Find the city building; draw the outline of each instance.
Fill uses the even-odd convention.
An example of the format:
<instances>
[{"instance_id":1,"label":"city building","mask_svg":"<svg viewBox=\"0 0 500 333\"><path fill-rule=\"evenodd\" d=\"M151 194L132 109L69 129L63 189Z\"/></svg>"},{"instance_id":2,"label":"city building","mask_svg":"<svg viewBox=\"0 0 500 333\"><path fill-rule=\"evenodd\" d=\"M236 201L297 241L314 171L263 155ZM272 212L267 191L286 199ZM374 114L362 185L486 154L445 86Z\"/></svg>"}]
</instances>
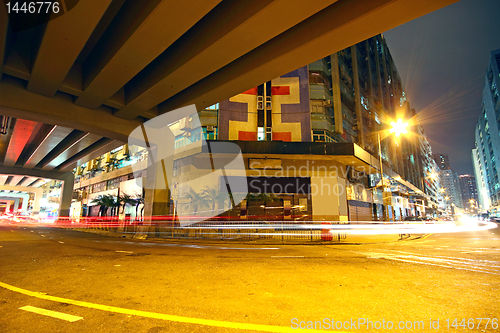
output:
<instances>
[{"instance_id":1,"label":"city building","mask_svg":"<svg viewBox=\"0 0 500 333\"><path fill-rule=\"evenodd\" d=\"M423 128L420 124L417 127L420 146L422 169L422 173L421 175L424 191L427 196L426 199L428 209L437 213L439 206L440 200L442 196L440 190L441 187L440 182L439 173L440 169L435 160L435 156L432 152L432 148Z\"/></svg>"},{"instance_id":2,"label":"city building","mask_svg":"<svg viewBox=\"0 0 500 333\"><path fill-rule=\"evenodd\" d=\"M489 65L485 77L482 102L482 111L476 126L475 137L475 147L473 151L474 171L476 178L476 183L480 207L483 212L489 210L492 215L498 215L500 206L500 189L499 172L496 165L496 161L500 158L500 142L499 125L497 121L500 115L499 79L500 49L491 52Z\"/></svg>"},{"instance_id":3,"label":"city building","mask_svg":"<svg viewBox=\"0 0 500 333\"><path fill-rule=\"evenodd\" d=\"M415 110L410 109L399 75L383 36L378 35L275 79L221 102L213 108L202 111L201 122L205 133L215 133L218 140L305 142L341 144L354 143L373 156L379 156L378 138L380 133L383 166L397 173L400 178L422 194L422 160L420 156L420 142L417 136L394 138L388 137L388 124L397 119L411 119L411 132L417 133L417 120ZM423 214L426 206L422 195L407 195L418 193L413 190L405 192L394 179L387 179L385 185L393 184L392 199L379 200L383 195L377 192L381 184L380 176L370 175L366 181L369 192L355 195L352 191L348 197L350 211L363 211L364 218L380 219L382 215L382 204L397 207L395 215L399 218L409 215Z\"/></svg>"},{"instance_id":4,"label":"city building","mask_svg":"<svg viewBox=\"0 0 500 333\"><path fill-rule=\"evenodd\" d=\"M419 125L415 110L410 108L402 83L383 36L378 35L213 105L199 112L200 126L189 127L190 119L172 125L171 129L175 134L175 149L180 151L201 140L235 142L240 148L247 168L248 198L239 203L212 203L211 210L229 210L226 215L233 218L260 216L269 219L303 218L338 221L359 220L400 220L409 215L424 215L435 211L438 182L427 177L438 168L430 162L431 150L427 140L421 139L419 133L424 131ZM98 199L103 195L145 197L147 201L137 206L131 204L119 213L121 217L136 219L144 207L155 215L173 214L173 201L169 195L165 195L165 205L148 208L147 193L143 194L137 180L146 177L148 152L143 148L125 145L81 166L75 170L75 199L72 205L72 216L94 216L102 214ZM194 204L194 197L206 190L203 183L182 187L183 179L205 172L211 163L198 163L206 152L202 150L194 155L183 155L173 163L173 182L180 184L175 211L178 216L202 215L201 202ZM394 136L389 129L398 118L408 121L410 135ZM379 177L381 164L385 177ZM219 179L219 194L223 189Z\"/></svg>"},{"instance_id":5,"label":"city building","mask_svg":"<svg viewBox=\"0 0 500 333\"><path fill-rule=\"evenodd\" d=\"M453 214L457 212L457 208L463 209L462 200L462 195L458 179L458 175L454 171L450 169L440 170L439 175L441 187L443 190L442 194L443 196L443 201L444 209Z\"/></svg>"},{"instance_id":6,"label":"city building","mask_svg":"<svg viewBox=\"0 0 500 333\"><path fill-rule=\"evenodd\" d=\"M451 169L448 155L444 154L433 154L433 157L438 166L440 170L444 170Z\"/></svg>"},{"instance_id":7,"label":"city building","mask_svg":"<svg viewBox=\"0 0 500 333\"><path fill-rule=\"evenodd\" d=\"M459 176L460 188L462 192L462 207L468 212L473 213L477 213L478 205L478 199L476 181L473 175L464 174Z\"/></svg>"}]
</instances>

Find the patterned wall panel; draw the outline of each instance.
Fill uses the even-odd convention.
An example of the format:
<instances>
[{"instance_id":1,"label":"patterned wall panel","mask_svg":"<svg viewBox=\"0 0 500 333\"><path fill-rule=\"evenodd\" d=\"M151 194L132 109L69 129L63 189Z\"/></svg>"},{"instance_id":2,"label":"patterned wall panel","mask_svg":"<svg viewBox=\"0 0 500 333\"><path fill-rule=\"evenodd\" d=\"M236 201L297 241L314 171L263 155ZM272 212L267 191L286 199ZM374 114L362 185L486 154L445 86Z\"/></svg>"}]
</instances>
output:
<instances>
[{"instance_id":1,"label":"patterned wall panel","mask_svg":"<svg viewBox=\"0 0 500 333\"><path fill-rule=\"evenodd\" d=\"M311 141L311 129L309 103L308 71L307 65L271 81L272 109L272 123L272 140L289 141ZM257 88L253 88L219 103L219 140L234 140L257 141Z\"/></svg>"},{"instance_id":2,"label":"patterned wall panel","mask_svg":"<svg viewBox=\"0 0 500 333\"><path fill-rule=\"evenodd\" d=\"M310 105L309 97L308 74L307 65L275 79L271 81L272 98L273 136L273 140L292 141L302 141L311 142L311 136Z\"/></svg>"}]
</instances>

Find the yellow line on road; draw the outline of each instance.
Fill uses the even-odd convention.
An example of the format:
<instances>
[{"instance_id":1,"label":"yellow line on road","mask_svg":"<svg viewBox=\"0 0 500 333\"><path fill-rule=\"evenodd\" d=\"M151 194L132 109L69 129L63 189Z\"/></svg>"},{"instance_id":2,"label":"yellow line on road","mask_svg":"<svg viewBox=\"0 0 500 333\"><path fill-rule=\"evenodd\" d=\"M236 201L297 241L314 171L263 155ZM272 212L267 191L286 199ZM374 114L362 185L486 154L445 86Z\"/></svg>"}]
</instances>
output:
<instances>
[{"instance_id":1,"label":"yellow line on road","mask_svg":"<svg viewBox=\"0 0 500 333\"><path fill-rule=\"evenodd\" d=\"M70 322L74 322L83 319L83 317L80 317L64 313L49 310L35 307L31 306L23 306L25 307L20 307L19 309L39 314L52 317L59 319L65 320Z\"/></svg>"},{"instance_id":2,"label":"yellow line on road","mask_svg":"<svg viewBox=\"0 0 500 333\"><path fill-rule=\"evenodd\" d=\"M117 313L170 321L182 323L210 326L229 328L235 329L250 330L266 332L296 332L302 330L289 327L265 325L258 324L230 322L214 320L185 317L130 309L116 307L75 300L48 295L44 293L35 292L20 288L1 282L0 283L0 287L29 296L52 301L105 311ZM307 332L329 332L324 330L319 330L307 329ZM343 331L335 331L339 333Z\"/></svg>"}]
</instances>

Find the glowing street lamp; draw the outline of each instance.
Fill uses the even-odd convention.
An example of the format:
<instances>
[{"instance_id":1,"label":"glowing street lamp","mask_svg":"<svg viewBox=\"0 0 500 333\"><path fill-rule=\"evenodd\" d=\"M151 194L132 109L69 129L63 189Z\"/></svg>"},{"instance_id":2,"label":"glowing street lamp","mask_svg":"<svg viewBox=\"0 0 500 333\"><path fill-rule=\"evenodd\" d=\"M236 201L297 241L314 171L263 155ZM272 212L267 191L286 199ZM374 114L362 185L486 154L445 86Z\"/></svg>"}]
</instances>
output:
<instances>
[{"instance_id":1,"label":"glowing street lamp","mask_svg":"<svg viewBox=\"0 0 500 333\"><path fill-rule=\"evenodd\" d=\"M403 123L402 119L398 119L397 122L391 122L392 129L391 127L390 131L391 133L395 133L396 137L398 137L402 134L405 134L409 131L405 128L408 126L408 123Z\"/></svg>"},{"instance_id":2,"label":"glowing street lamp","mask_svg":"<svg viewBox=\"0 0 500 333\"><path fill-rule=\"evenodd\" d=\"M392 128L390 128L390 133L395 133L396 137L398 137L402 134L406 134L408 132L406 128L408 125L407 123L403 123L402 119L398 119L397 122L392 122L391 124ZM385 186L384 184L383 167L381 149L381 144L380 133L377 133L378 145L379 158L381 178L381 183L383 194L382 192L382 196L384 199ZM382 204L383 210L383 219L386 220L387 214L386 215L386 210L384 204Z\"/></svg>"},{"instance_id":3,"label":"glowing street lamp","mask_svg":"<svg viewBox=\"0 0 500 333\"><path fill-rule=\"evenodd\" d=\"M435 172L430 172L428 175L429 178L433 180L436 180L438 178L438 174Z\"/></svg>"}]
</instances>

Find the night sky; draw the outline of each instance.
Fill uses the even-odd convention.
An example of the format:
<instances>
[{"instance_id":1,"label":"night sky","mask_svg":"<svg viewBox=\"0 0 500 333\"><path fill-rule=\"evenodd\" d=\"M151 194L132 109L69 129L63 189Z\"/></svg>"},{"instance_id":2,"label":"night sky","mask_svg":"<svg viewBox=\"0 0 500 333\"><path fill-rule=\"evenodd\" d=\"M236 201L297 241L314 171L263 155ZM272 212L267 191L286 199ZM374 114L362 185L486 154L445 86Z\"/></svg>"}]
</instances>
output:
<instances>
[{"instance_id":1,"label":"night sky","mask_svg":"<svg viewBox=\"0 0 500 333\"><path fill-rule=\"evenodd\" d=\"M433 153L449 154L451 168L460 174L468 173L473 174L471 151L474 146L474 130L480 113L485 74L489 63L490 52L500 48L500 0L463 0L383 33L401 77L411 107L416 109L433 149Z\"/></svg>"}]
</instances>

